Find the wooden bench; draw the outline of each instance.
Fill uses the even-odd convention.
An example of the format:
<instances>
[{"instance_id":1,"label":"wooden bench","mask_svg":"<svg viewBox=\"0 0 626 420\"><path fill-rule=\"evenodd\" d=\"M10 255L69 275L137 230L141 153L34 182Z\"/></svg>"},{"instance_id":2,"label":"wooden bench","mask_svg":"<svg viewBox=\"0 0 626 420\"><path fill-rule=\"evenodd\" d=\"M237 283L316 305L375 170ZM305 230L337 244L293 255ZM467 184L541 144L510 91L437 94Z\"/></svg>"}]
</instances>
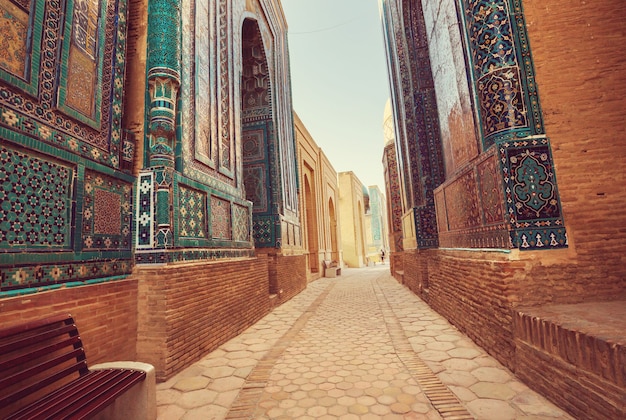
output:
<instances>
[{"instance_id":1,"label":"wooden bench","mask_svg":"<svg viewBox=\"0 0 626 420\"><path fill-rule=\"evenodd\" d=\"M324 260L323 262L324 270L324 277L331 278L338 277L336 276L341 275L341 269L338 265L337 261Z\"/></svg>"},{"instance_id":2,"label":"wooden bench","mask_svg":"<svg viewBox=\"0 0 626 420\"><path fill-rule=\"evenodd\" d=\"M144 397L150 400L137 403L144 406L137 409L124 406L119 409L128 418L156 418L156 398L154 370L150 365L125 361L127 366L133 363L140 369L122 368L105 367L89 369L80 335L71 315L63 314L10 327L0 330L0 419L86 419L99 415L120 404L113 404L125 394L137 393L143 382L154 382L143 393L155 393ZM116 414L112 414L107 418L116 418Z\"/></svg>"}]
</instances>

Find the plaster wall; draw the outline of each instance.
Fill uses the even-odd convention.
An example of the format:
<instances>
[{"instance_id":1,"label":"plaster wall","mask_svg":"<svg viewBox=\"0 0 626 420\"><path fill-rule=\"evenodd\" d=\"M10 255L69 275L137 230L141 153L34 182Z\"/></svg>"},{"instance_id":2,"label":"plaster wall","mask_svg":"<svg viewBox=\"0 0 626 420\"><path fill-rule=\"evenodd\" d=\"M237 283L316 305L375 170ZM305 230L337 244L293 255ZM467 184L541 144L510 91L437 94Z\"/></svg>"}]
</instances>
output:
<instances>
[{"instance_id":1,"label":"plaster wall","mask_svg":"<svg viewBox=\"0 0 626 420\"><path fill-rule=\"evenodd\" d=\"M366 264L365 245L365 240L366 236L364 219L365 215L364 208L363 185L353 172L339 172L339 188L340 192L339 201L339 206L341 225L341 235L343 254L343 261L350 267L362 267Z\"/></svg>"},{"instance_id":2,"label":"plaster wall","mask_svg":"<svg viewBox=\"0 0 626 420\"><path fill-rule=\"evenodd\" d=\"M299 199L302 218L302 230L305 236L305 246L309 251L309 258L307 264L309 278L314 279L324 275L323 261L341 261L341 246L337 205L339 197L339 191L337 179L337 173L323 151L316 143L297 114L294 114L298 155L298 165L301 183L300 195ZM310 193L306 194L305 179L309 183ZM310 243L315 243L317 248L310 250Z\"/></svg>"}]
</instances>

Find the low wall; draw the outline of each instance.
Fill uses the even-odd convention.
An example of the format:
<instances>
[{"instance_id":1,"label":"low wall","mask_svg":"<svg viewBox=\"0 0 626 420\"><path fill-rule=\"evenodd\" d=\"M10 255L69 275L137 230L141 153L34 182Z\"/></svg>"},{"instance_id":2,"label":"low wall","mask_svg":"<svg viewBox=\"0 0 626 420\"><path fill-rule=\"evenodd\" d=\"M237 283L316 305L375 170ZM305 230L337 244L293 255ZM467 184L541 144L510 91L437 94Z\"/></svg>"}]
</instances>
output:
<instances>
[{"instance_id":1,"label":"low wall","mask_svg":"<svg viewBox=\"0 0 626 420\"><path fill-rule=\"evenodd\" d=\"M514 320L516 347L516 375L577 418L610 419L626 418L626 343L623 342L626 306L626 301L617 301L530 308L515 312ZM574 308L574 317L570 314Z\"/></svg>"},{"instance_id":2,"label":"low wall","mask_svg":"<svg viewBox=\"0 0 626 420\"><path fill-rule=\"evenodd\" d=\"M268 313L270 308L267 258L262 255L257 258L239 259L223 262L199 262L158 266L138 266L133 276L139 281L138 307L139 317L137 347L138 358L155 366L157 381L163 381L195 362L230 339L235 337Z\"/></svg>"},{"instance_id":3,"label":"low wall","mask_svg":"<svg viewBox=\"0 0 626 420\"><path fill-rule=\"evenodd\" d=\"M290 299L305 289L307 285L306 260L306 255L295 255L291 256L277 255L272 255L269 260L271 277L270 281L275 287L275 292L278 296L279 304L284 302Z\"/></svg>"},{"instance_id":4,"label":"low wall","mask_svg":"<svg viewBox=\"0 0 626 420\"><path fill-rule=\"evenodd\" d=\"M138 285L136 279L125 279L90 285L64 288L16 297L0 299L1 325L6 326L41 318L60 313L71 313L74 318L82 339L89 365L105 362L125 360L134 361L146 361L138 359L136 352L136 343L138 319L137 308Z\"/></svg>"}]
</instances>

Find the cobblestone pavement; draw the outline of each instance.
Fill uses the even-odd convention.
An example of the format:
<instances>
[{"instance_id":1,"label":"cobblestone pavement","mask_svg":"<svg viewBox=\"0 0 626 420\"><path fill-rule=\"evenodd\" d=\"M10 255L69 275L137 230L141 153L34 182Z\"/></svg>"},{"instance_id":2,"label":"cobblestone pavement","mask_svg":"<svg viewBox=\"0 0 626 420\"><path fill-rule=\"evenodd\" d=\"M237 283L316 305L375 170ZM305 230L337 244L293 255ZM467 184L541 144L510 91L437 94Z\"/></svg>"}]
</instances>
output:
<instances>
[{"instance_id":1,"label":"cobblestone pavement","mask_svg":"<svg viewBox=\"0 0 626 420\"><path fill-rule=\"evenodd\" d=\"M568 415L520 382L513 374L390 276L388 265L343 271L342 276L330 279L324 278L310 283L306 290L273 311L244 332L166 382L157 385L158 418L162 420L223 419L438 419L571 419Z\"/></svg>"}]
</instances>

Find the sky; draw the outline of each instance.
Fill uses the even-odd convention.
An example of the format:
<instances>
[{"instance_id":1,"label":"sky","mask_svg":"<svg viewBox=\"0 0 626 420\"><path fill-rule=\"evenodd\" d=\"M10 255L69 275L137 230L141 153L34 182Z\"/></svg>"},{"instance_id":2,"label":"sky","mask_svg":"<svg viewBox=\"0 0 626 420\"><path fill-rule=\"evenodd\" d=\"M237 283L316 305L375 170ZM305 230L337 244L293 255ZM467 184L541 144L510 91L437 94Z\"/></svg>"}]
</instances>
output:
<instances>
[{"instance_id":1,"label":"sky","mask_svg":"<svg viewBox=\"0 0 626 420\"><path fill-rule=\"evenodd\" d=\"M382 159L384 145L383 122L385 104L389 96L389 88L381 22L379 17L378 0L281 0L282 6L287 21L293 103L294 109L315 141L323 150L337 172L353 171L365 186L377 185L385 193Z\"/></svg>"}]
</instances>

